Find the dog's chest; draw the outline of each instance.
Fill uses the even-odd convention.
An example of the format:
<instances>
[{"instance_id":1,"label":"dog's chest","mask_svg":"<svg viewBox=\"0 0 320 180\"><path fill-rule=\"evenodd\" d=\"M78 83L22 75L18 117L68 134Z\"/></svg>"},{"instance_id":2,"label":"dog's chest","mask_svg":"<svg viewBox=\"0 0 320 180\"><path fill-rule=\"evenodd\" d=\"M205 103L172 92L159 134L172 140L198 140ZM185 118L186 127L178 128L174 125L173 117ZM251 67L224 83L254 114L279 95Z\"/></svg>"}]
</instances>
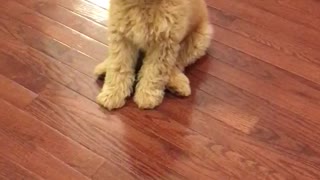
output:
<instances>
[{"instance_id":1,"label":"dog's chest","mask_svg":"<svg viewBox=\"0 0 320 180\"><path fill-rule=\"evenodd\" d=\"M131 9L125 12L123 12L123 16L120 21L118 21L119 25L118 29L125 37L131 41L140 48L144 49L151 46L155 43L162 41L169 37L169 34L172 28L172 24L169 19L171 19L166 15L162 14L158 11L153 9L141 9L137 8L135 9Z\"/></svg>"}]
</instances>

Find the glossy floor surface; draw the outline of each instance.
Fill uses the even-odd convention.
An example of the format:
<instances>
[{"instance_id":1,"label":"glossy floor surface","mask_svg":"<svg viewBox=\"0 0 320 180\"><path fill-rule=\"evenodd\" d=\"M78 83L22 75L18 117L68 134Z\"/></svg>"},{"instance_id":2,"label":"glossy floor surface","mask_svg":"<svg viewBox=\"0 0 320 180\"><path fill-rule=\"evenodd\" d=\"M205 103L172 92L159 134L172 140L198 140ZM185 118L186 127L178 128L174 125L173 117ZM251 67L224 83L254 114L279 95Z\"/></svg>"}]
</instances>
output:
<instances>
[{"instance_id":1,"label":"glossy floor surface","mask_svg":"<svg viewBox=\"0 0 320 180\"><path fill-rule=\"evenodd\" d=\"M254 180L263 179L316 180L320 179L320 5L318 0L207 0L211 21L215 25L216 33L207 55L186 71L192 83L193 95L188 98L179 98L168 94L160 107L152 111L140 111L130 99L125 108L113 112L109 112L99 107L94 101L101 84L92 74L94 66L106 57L107 47L106 27L108 6L108 0L0 0L0 179L18 180L16 179L77 180L85 179L118 180L147 180L151 179L174 180L216 180L233 179Z\"/></svg>"}]
</instances>

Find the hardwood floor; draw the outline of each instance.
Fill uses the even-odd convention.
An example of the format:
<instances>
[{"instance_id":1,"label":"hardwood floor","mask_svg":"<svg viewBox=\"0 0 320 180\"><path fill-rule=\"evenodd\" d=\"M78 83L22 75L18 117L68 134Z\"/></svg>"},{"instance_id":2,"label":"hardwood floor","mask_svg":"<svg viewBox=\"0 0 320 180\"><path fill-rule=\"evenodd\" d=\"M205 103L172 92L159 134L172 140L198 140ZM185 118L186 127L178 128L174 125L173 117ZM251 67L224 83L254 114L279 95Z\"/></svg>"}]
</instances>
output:
<instances>
[{"instance_id":1,"label":"hardwood floor","mask_svg":"<svg viewBox=\"0 0 320 180\"><path fill-rule=\"evenodd\" d=\"M107 56L107 35L106 28L108 5L108 0L0 0L0 179L48 179L57 180L72 179L117 180L168 179L213 180L236 179L254 180L261 179L316 180L320 178L320 2L315 0L295 0L289 1L267 0L207 0L211 20L215 27L216 33L207 55L186 71L192 83L193 93L190 98L179 98L167 93L162 105L155 110L149 111L140 111L130 99L124 108L110 113L94 103L102 81L97 81L92 73L94 67Z\"/></svg>"}]
</instances>

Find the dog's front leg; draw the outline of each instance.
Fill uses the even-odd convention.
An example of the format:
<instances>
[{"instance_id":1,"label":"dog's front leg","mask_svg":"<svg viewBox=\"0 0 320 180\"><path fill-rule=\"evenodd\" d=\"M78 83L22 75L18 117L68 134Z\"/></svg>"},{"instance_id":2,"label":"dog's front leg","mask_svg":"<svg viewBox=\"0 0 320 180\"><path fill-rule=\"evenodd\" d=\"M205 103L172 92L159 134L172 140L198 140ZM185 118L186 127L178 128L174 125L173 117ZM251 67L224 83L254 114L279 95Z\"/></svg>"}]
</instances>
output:
<instances>
[{"instance_id":1,"label":"dog's front leg","mask_svg":"<svg viewBox=\"0 0 320 180\"><path fill-rule=\"evenodd\" d=\"M146 53L146 57L140 70L138 78L139 81L136 88L136 92L134 98L135 103L140 107L138 108L147 109L151 109L156 107L162 102L166 85L168 82L170 73L175 64L176 59L178 54L179 44L171 43L165 43L161 42L160 45L149 49Z\"/></svg>"},{"instance_id":2,"label":"dog's front leg","mask_svg":"<svg viewBox=\"0 0 320 180\"><path fill-rule=\"evenodd\" d=\"M107 60L105 61L106 71L105 81L101 92L97 98L97 102L101 105L110 110L122 107L125 103L125 99L132 93L133 84L135 79L135 65L137 60L138 50L132 43L121 36L122 35L113 34L109 36L111 37L110 41L109 52Z\"/></svg>"}]
</instances>

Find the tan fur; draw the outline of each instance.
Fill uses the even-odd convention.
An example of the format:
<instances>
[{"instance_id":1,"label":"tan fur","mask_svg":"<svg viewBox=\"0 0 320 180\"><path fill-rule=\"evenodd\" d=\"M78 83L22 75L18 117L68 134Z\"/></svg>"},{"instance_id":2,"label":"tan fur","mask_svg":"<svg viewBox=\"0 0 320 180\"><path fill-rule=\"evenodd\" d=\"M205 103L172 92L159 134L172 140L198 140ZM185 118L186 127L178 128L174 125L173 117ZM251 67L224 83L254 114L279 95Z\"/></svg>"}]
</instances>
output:
<instances>
[{"instance_id":1,"label":"tan fur","mask_svg":"<svg viewBox=\"0 0 320 180\"><path fill-rule=\"evenodd\" d=\"M191 92L189 81L183 72L185 67L193 63L204 54L210 43L212 33L212 29L209 23L206 6L204 0L111 0L110 4L109 21L109 43L110 45L108 58L96 67L95 74L100 75L106 73L104 85L101 92L97 98L98 103L110 110L122 107L125 103L125 99L132 94L135 77L135 66L137 62L138 51L143 50L146 54L143 64L138 75L138 81L134 98L135 103L142 109L151 109L159 105L162 101L165 88L182 96L189 96Z\"/></svg>"}]
</instances>

